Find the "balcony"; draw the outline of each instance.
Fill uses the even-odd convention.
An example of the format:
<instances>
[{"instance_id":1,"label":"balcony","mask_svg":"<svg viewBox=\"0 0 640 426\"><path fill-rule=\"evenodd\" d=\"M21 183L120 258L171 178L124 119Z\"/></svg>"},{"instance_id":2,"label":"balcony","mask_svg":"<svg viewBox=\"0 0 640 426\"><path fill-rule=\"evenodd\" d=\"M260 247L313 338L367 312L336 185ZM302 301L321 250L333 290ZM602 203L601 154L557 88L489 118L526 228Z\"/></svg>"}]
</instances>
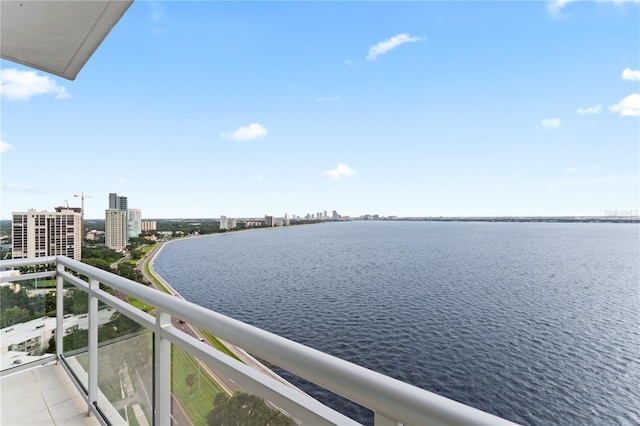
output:
<instances>
[{"instance_id":1,"label":"balcony","mask_svg":"<svg viewBox=\"0 0 640 426\"><path fill-rule=\"evenodd\" d=\"M26 320L2 328L2 424L130 424L145 425L242 423L242 416L263 417L265 425L326 424L350 425L358 422L328 407L284 381L258 362L255 357L282 368L373 411L375 425L476 424L512 424L505 420L337 358L121 277L62 256L2 261L2 269L49 265L50 270L19 275L7 274L0 281L14 283L45 279L55 287L55 299L38 296L55 306L55 317ZM50 354L26 354L27 347L49 348ZM52 316L52 309L43 305L42 312Z\"/></svg>"}]
</instances>

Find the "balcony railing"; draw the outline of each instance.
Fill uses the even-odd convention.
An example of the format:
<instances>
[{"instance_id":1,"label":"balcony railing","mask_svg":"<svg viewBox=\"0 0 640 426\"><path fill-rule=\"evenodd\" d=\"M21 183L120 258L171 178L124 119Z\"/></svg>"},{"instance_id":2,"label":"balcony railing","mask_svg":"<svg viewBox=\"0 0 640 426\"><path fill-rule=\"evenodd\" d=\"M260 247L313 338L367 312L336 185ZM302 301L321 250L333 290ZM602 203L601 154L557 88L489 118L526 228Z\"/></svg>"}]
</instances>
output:
<instances>
[{"instance_id":1,"label":"balcony railing","mask_svg":"<svg viewBox=\"0 0 640 426\"><path fill-rule=\"evenodd\" d=\"M233 319L181 299L63 256L2 261L0 266L4 269L53 264L56 270L1 278L5 283L36 279L56 279L55 351L53 355L73 379L85 400L89 411L105 424L126 424L130 416L136 416L138 425L146 422L156 425L181 424L179 416L190 417L192 412L199 412L193 396L210 385L211 409L230 398L214 399L216 392L230 394L237 390L254 395L265 401L272 413L288 419L281 424L331 424L346 425L358 423L278 379L241 362L182 330L185 323L236 346L257 357L284 369L373 411L375 425L478 424L512 424L506 420L413 386ZM71 299L80 301L71 315L66 305ZM139 303L131 304L122 295L135 298ZM200 413L200 423L212 413ZM138 308L140 302L147 305L145 311Z\"/></svg>"}]
</instances>

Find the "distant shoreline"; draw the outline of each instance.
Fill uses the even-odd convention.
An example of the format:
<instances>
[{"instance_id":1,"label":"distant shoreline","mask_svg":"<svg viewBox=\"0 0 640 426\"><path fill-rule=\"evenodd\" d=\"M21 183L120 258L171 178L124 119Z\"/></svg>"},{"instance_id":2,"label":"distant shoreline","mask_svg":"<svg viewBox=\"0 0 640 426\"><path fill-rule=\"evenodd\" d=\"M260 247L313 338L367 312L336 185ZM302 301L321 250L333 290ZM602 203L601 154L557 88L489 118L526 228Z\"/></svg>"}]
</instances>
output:
<instances>
[{"instance_id":1,"label":"distant shoreline","mask_svg":"<svg viewBox=\"0 0 640 426\"><path fill-rule=\"evenodd\" d=\"M452 222L535 222L558 223L640 223L640 217L636 216L622 217L554 217L540 216L542 217L422 217L410 218L380 219L386 221L429 221Z\"/></svg>"},{"instance_id":2,"label":"distant shoreline","mask_svg":"<svg viewBox=\"0 0 640 426\"><path fill-rule=\"evenodd\" d=\"M370 218L351 217L347 219L314 221L310 224L351 221L449 221L453 222L458 221L506 222L557 222L598 223L640 223L640 216L418 216L414 217L382 216L376 219ZM145 220L150 220L170 222L199 221L218 221L218 219L212 218L188 218L156 219L150 218ZM262 227L239 230L229 230L233 232L248 230L270 229L273 227ZM104 221L104 219L85 219L85 221ZM11 223L11 219L5 219L1 222L7 221ZM244 220L247 218L236 218L240 220ZM272 228L278 228L283 226L277 226Z\"/></svg>"}]
</instances>

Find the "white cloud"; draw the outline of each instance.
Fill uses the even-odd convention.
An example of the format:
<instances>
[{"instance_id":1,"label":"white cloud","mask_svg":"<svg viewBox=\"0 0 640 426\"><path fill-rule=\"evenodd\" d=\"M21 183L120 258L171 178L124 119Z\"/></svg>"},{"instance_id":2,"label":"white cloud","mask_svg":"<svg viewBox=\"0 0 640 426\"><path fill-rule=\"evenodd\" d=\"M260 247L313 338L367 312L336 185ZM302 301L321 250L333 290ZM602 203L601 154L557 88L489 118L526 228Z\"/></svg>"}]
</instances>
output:
<instances>
[{"instance_id":1,"label":"white cloud","mask_svg":"<svg viewBox=\"0 0 640 426\"><path fill-rule=\"evenodd\" d=\"M550 13L555 15L560 13L562 9L564 9L567 4L572 3L579 0L552 0L547 2L547 9ZM599 2L608 2L613 3L617 5L620 5L624 3L640 3L640 0L596 0Z\"/></svg>"},{"instance_id":2,"label":"white cloud","mask_svg":"<svg viewBox=\"0 0 640 426\"><path fill-rule=\"evenodd\" d=\"M594 163L586 167L582 167L578 166L571 167L564 170L564 174L574 174L580 172L587 171L589 172L598 170L600 168L599 164Z\"/></svg>"},{"instance_id":3,"label":"white cloud","mask_svg":"<svg viewBox=\"0 0 640 426\"><path fill-rule=\"evenodd\" d=\"M624 3L640 3L640 0L596 0L599 2L609 2L613 3L617 5L620 5Z\"/></svg>"},{"instance_id":4,"label":"white cloud","mask_svg":"<svg viewBox=\"0 0 640 426\"><path fill-rule=\"evenodd\" d=\"M44 191L27 185L11 183L7 183L9 184L3 184L2 186L2 190L7 191L14 191L32 193L41 193Z\"/></svg>"},{"instance_id":5,"label":"white cloud","mask_svg":"<svg viewBox=\"0 0 640 426\"><path fill-rule=\"evenodd\" d=\"M0 154L2 154L6 152L12 148L12 145L4 141L0 140Z\"/></svg>"},{"instance_id":6,"label":"white cloud","mask_svg":"<svg viewBox=\"0 0 640 426\"><path fill-rule=\"evenodd\" d=\"M577 112L582 115L597 114L601 111L602 107L601 105L596 105L596 106L584 108L579 108L578 107Z\"/></svg>"},{"instance_id":7,"label":"white cloud","mask_svg":"<svg viewBox=\"0 0 640 426\"><path fill-rule=\"evenodd\" d=\"M553 14L557 14L558 13L569 3L576 1L577 0L552 0L547 3L547 10Z\"/></svg>"},{"instance_id":8,"label":"white cloud","mask_svg":"<svg viewBox=\"0 0 640 426\"><path fill-rule=\"evenodd\" d=\"M416 42L422 40L422 37L417 37L411 36L407 33L402 33L381 42L370 48L366 59L371 61L375 60L379 56L385 54L389 51L403 44L411 42Z\"/></svg>"},{"instance_id":9,"label":"white cloud","mask_svg":"<svg viewBox=\"0 0 640 426\"><path fill-rule=\"evenodd\" d=\"M319 102L331 102L339 100L341 98L338 96L333 96L329 97L318 97L315 99Z\"/></svg>"},{"instance_id":10,"label":"white cloud","mask_svg":"<svg viewBox=\"0 0 640 426\"><path fill-rule=\"evenodd\" d=\"M629 68L625 68L622 73L621 77L625 80L634 81L640 80L640 70L633 70Z\"/></svg>"},{"instance_id":11,"label":"white cloud","mask_svg":"<svg viewBox=\"0 0 640 426\"><path fill-rule=\"evenodd\" d=\"M150 18L152 22L159 22L164 20L166 7L162 3L154 1L147 2L150 9Z\"/></svg>"},{"instance_id":12,"label":"white cloud","mask_svg":"<svg viewBox=\"0 0 640 426\"><path fill-rule=\"evenodd\" d=\"M65 87L58 86L57 82L48 76L40 75L33 71L22 71L14 68L0 69L0 92L2 96L9 99L22 100L27 100L33 96L44 94L54 94L56 98L68 98L70 96Z\"/></svg>"},{"instance_id":13,"label":"white cloud","mask_svg":"<svg viewBox=\"0 0 640 426\"><path fill-rule=\"evenodd\" d=\"M339 163L337 167L333 169L323 172L322 175L335 179L342 177L355 175L356 173L355 171L345 164Z\"/></svg>"},{"instance_id":14,"label":"white cloud","mask_svg":"<svg viewBox=\"0 0 640 426\"><path fill-rule=\"evenodd\" d=\"M634 93L623 99L617 104L610 106L609 110L613 112L618 113L622 116L640 116L640 94Z\"/></svg>"},{"instance_id":15,"label":"white cloud","mask_svg":"<svg viewBox=\"0 0 640 426\"><path fill-rule=\"evenodd\" d=\"M557 118L552 118L550 119L546 119L541 122L541 123L545 128L550 129L555 129L559 127L561 123L561 119Z\"/></svg>"},{"instance_id":16,"label":"white cloud","mask_svg":"<svg viewBox=\"0 0 640 426\"><path fill-rule=\"evenodd\" d=\"M268 131L265 127L260 124L256 123L252 123L247 126L239 128L232 133L227 135L225 133L221 133L222 139L227 137L236 141L243 141L250 140L262 137L267 135Z\"/></svg>"}]
</instances>

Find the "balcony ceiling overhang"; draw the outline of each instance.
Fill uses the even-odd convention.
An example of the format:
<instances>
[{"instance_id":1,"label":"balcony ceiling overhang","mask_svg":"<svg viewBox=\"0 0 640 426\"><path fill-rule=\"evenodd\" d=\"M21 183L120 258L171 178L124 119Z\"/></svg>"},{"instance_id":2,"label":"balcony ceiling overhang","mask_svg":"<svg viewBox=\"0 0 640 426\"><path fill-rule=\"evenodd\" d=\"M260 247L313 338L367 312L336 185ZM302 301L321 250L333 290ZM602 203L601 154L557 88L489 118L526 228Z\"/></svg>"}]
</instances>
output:
<instances>
[{"instance_id":1,"label":"balcony ceiling overhang","mask_svg":"<svg viewBox=\"0 0 640 426\"><path fill-rule=\"evenodd\" d=\"M111 1L34 1L30 0L16 1L1 0L0 5L0 56L4 59L53 74L73 81L88 60L133 2L133 0Z\"/></svg>"}]
</instances>

